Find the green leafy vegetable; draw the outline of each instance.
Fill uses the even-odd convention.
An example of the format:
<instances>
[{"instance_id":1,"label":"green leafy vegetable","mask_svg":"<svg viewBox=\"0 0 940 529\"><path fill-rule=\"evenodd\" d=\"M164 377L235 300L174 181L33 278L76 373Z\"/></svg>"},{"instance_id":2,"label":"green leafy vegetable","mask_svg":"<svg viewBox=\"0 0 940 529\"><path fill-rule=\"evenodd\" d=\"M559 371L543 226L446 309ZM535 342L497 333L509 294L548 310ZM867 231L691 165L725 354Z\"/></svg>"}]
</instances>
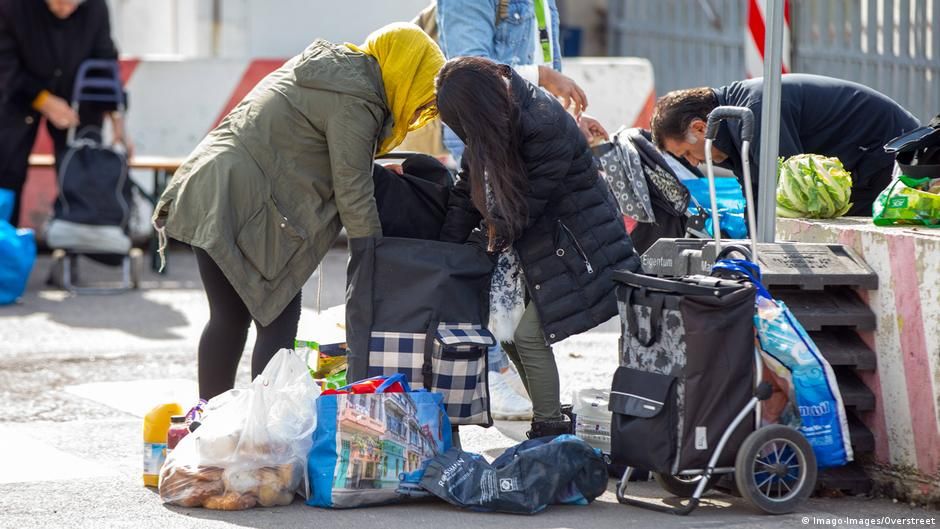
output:
<instances>
[{"instance_id":1,"label":"green leafy vegetable","mask_svg":"<svg viewBox=\"0 0 940 529\"><path fill-rule=\"evenodd\" d=\"M778 160L777 215L782 217L797 218L834 218L845 214L853 206L850 202L852 182L851 176L838 158L809 154L802 154Z\"/></svg>"}]
</instances>

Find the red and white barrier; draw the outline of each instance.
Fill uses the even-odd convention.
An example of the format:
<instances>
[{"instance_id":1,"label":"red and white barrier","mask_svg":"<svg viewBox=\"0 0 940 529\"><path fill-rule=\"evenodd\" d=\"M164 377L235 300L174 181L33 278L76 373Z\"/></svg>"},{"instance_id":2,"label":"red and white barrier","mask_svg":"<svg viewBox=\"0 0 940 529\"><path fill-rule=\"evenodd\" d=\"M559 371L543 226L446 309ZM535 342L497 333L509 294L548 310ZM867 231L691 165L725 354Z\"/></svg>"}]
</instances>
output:
<instances>
[{"instance_id":1,"label":"red and white barrier","mask_svg":"<svg viewBox=\"0 0 940 529\"><path fill-rule=\"evenodd\" d=\"M598 58L572 58L563 60L563 73L573 79L585 92L589 101L587 113L598 119L611 134L623 125L648 128L656 98L653 66L647 59L618 57Z\"/></svg>"},{"instance_id":2,"label":"red and white barrier","mask_svg":"<svg viewBox=\"0 0 940 529\"><path fill-rule=\"evenodd\" d=\"M780 218L777 225L777 239L805 242L840 243L852 248L875 270L879 279L879 289L859 293L877 317L877 331L862 334L862 338L877 354L877 369L873 371L858 371L859 376L875 395L875 410L862 414L862 419L875 436L875 465L867 465L874 478L894 489L894 493L927 503L940 502L940 306L937 287L940 283L940 264L934 256L940 255L940 240L923 230L895 227L886 229L874 226L869 219L806 220Z\"/></svg>"},{"instance_id":3,"label":"red and white barrier","mask_svg":"<svg viewBox=\"0 0 940 529\"><path fill-rule=\"evenodd\" d=\"M747 78L763 77L763 67L765 36L766 2L772 0L748 0L748 35L745 41L745 66ZM782 73L787 73L791 71L791 61L790 0L785 0L784 11L784 17L785 21L783 39Z\"/></svg>"}]
</instances>

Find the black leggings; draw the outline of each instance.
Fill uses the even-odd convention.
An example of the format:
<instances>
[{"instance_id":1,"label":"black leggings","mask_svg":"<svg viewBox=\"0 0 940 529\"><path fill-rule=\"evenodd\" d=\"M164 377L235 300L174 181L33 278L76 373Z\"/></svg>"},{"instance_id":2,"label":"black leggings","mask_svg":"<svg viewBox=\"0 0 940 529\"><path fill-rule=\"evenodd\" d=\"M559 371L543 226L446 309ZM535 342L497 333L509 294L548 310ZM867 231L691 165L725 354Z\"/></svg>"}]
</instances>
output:
<instances>
[{"instance_id":1,"label":"black leggings","mask_svg":"<svg viewBox=\"0 0 940 529\"><path fill-rule=\"evenodd\" d=\"M209 399L233 388L238 365L244 349L250 324L253 320L246 306L212 258L202 249L194 248L199 272L209 301L210 317L201 336L198 351L198 378L200 398ZM299 291L288 305L270 325L264 327L255 321L257 336L252 354L251 375L252 379L261 373L274 354L282 348L293 348L301 310L301 294Z\"/></svg>"}]
</instances>

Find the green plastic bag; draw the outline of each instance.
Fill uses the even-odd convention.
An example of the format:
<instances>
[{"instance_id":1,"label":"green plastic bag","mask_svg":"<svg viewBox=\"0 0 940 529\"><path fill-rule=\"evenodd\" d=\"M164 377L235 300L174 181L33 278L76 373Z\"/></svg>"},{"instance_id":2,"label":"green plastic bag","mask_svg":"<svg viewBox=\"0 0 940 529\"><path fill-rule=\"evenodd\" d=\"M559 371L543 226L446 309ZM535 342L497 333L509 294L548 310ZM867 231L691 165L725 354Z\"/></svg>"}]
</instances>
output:
<instances>
[{"instance_id":1,"label":"green plastic bag","mask_svg":"<svg viewBox=\"0 0 940 529\"><path fill-rule=\"evenodd\" d=\"M918 179L905 176L901 176L892 182L890 186L880 193L873 206L873 222L879 226L904 225L921 225L931 227L940 227L940 194L928 190L940 191L940 179L922 178Z\"/></svg>"}]
</instances>

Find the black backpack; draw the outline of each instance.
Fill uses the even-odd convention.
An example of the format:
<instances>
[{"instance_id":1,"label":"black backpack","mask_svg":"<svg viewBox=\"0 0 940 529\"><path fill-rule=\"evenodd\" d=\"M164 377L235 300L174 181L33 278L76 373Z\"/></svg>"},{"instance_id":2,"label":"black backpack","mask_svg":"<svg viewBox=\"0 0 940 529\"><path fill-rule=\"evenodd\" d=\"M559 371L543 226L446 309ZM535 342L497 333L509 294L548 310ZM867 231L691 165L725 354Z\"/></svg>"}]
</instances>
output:
<instances>
[{"instance_id":1,"label":"black backpack","mask_svg":"<svg viewBox=\"0 0 940 529\"><path fill-rule=\"evenodd\" d=\"M59 192L55 205L54 218L81 224L103 226L120 226L126 233L129 219L132 189L128 171L128 164L125 154L120 150L103 145L99 130L83 130L62 156L58 169Z\"/></svg>"}]
</instances>

